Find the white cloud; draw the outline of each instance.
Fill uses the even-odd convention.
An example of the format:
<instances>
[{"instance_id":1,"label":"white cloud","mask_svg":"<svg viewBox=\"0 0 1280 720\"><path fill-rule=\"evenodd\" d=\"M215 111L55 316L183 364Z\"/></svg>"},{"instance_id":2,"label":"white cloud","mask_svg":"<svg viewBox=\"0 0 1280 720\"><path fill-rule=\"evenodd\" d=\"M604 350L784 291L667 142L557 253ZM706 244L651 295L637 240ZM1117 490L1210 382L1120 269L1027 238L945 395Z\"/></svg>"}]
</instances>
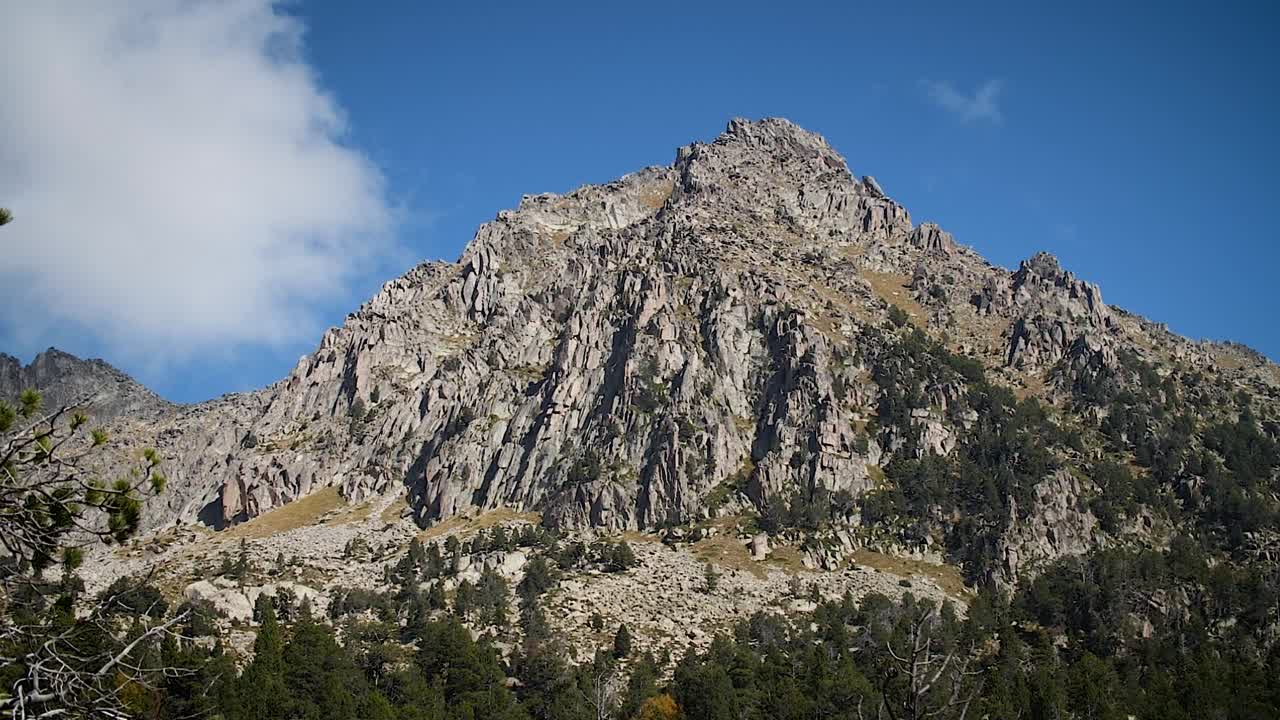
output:
<instances>
[{"instance_id":1,"label":"white cloud","mask_svg":"<svg viewBox=\"0 0 1280 720\"><path fill-rule=\"evenodd\" d=\"M0 230L0 323L21 337L39 336L42 327L71 326L92 333L117 354L169 361L202 351L251 344L283 344L318 335L317 305L344 300L352 281L395 248L382 174L362 153L344 144L345 119L334 98L325 93L301 54L303 27L269 0L43 0L7 6L0 30L0 202L14 211L16 221Z\"/></svg>"},{"instance_id":2,"label":"white cloud","mask_svg":"<svg viewBox=\"0 0 1280 720\"><path fill-rule=\"evenodd\" d=\"M988 80L979 86L971 96L963 93L947 82L924 82L925 89L930 99L938 106L956 115L965 122L986 121L998 124L1002 121L1002 115L998 104L1002 83L998 80Z\"/></svg>"}]
</instances>

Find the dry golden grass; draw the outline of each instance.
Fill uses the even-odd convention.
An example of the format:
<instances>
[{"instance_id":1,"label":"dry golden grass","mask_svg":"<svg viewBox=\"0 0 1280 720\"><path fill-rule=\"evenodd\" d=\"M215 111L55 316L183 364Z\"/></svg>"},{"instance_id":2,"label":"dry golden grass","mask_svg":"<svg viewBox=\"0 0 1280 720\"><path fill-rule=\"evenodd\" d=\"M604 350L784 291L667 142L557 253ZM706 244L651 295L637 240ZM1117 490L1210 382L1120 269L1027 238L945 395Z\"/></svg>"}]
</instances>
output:
<instances>
[{"instance_id":1,"label":"dry golden grass","mask_svg":"<svg viewBox=\"0 0 1280 720\"><path fill-rule=\"evenodd\" d=\"M812 325L834 343L838 343L843 341L842 334L836 320L829 316L824 314L810 314L810 320Z\"/></svg>"},{"instance_id":2,"label":"dry golden grass","mask_svg":"<svg viewBox=\"0 0 1280 720\"><path fill-rule=\"evenodd\" d=\"M238 525L226 531L225 536L229 538L244 538L255 539L268 537L309 525L317 524L328 518L329 515L347 506L341 497L336 486L328 486Z\"/></svg>"},{"instance_id":3,"label":"dry golden grass","mask_svg":"<svg viewBox=\"0 0 1280 720\"><path fill-rule=\"evenodd\" d=\"M953 351L960 351L960 345L967 342L972 345L979 359L989 366L999 366L1003 365L1007 349L1007 335L1010 330L1011 322L996 315L982 315L976 312L972 306L965 305L953 311L954 325L949 333L950 347Z\"/></svg>"},{"instance_id":4,"label":"dry golden grass","mask_svg":"<svg viewBox=\"0 0 1280 720\"><path fill-rule=\"evenodd\" d=\"M443 520L422 531L418 536L424 541L439 537L449 532L470 533L508 523L519 521L538 523L541 518L537 513L521 513L509 508L498 508L483 513L473 518L456 515Z\"/></svg>"},{"instance_id":5,"label":"dry golden grass","mask_svg":"<svg viewBox=\"0 0 1280 720\"><path fill-rule=\"evenodd\" d=\"M762 579L768 575L762 564L752 560L746 546L734 537L723 535L717 535L697 542L691 546L694 555L703 561L719 567L749 572Z\"/></svg>"},{"instance_id":6,"label":"dry golden grass","mask_svg":"<svg viewBox=\"0 0 1280 720\"><path fill-rule=\"evenodd\" d=\"M768 559L763 563L766 567L780 569L788 574L795 574L806 570L803 561L803 555L797 548L787 545L774 545Z\"/></svg>"},{"instance_id":7,"label":"dry golden grass","mask_svg":"<svg viewBox=\"0 0 1280 720\"><path fill-rule=\"evenodd\" d=\"M660 543L661 539L657 533L632 530L628 530L620 532L617 537L622 540L633 543Z\"/></svg>"},{"instance_id":8,"label":"dry golden grass","mask_svg":"<svg viewBox=\"0 0 1280 720\"><path fill-rule=\"evenodd\" d=\"M859 271L859 275L868 283L877 296L889 303L898 307L905 312L912 323L922 329L927 329L927 313L913 298L909 289L910 279L907 275L884 273L879 273L864 269Z\"/></svg>"},{"instance_id":9,"label":"dry golden grass","mask_svg":"<svg viewBox=\"0 0 1280 720\"><path fill-rule=\"evenodd\" d=\"M844 339L836 326L848 318L860 323L867 323L871 321L871 316L863 305L855 300L849 293L832 287L816 275L806 273L802 281L808 285L814 293L818 302L816 307L811 310L817 318L824 319L827 327L818 327L839 343Z\"/></svg>"},{"instance_id":10,"label":"dry golden grass","mask_svg":"<svg viewBox=\"0 0 1280 720\"><path fill-rule=\"evenodd\" d=\"M705 538L694 543L690 547L695 556L718 567L748 571L761 578L766 576L765 570L752 560L746 546L736 538L736 528L745 519L741 516L731 515L713 519L706 524L717 529L717 534L709 538Z\"/></svg>"},{"instance_id":11,"label":"dry golden grass","mask_svg":"<svg viewBox=\"0 0 1280 720\"><path fill-rule=\"evenodd\" d=\"M1214 362L1219 368L1227 371L1240 370L1246 366L1246 362L1238 355L1229 352L1221 351L1213 353Z\"/></svg>"},{"instance_id":12,"label":"dry golden grass","mask_svg":"<svg viewBox=\"0 0 1280 720\"><path fill-rule=\"evenodd\" d=\"M709 525L716 528L718 532L715 536L697 541L690 546L693 554L701 560L717 567L748 572L760 579L766 578L769 570L774 569L793 574L804 570L802 555L798 549L786 545L774 544L769 559L762 561L752 560L748 546L737 538L737 527L746 519L742 516L727 516L710 521Z\"/></svg>"},{"instance_id":13,"label":"dry golden grass","mask_svg":"<svg viewBox=\"0 0 1280 720\"><path fill-rule=\"evenodd\" d=\"M380 520L389 524L397 522L401 517L404 512L409 507L407 498L402 496L398 498L387 506L380 514Z\"/></svg>"},{"instance_id":14,"label":"dry golden grass","mask_svg":"<svg viewBox=\"0 0 1280 720\"><path fill-rule=\"evenodd\" d=\"M346 513L327 521L327 524L352 524L364 522L372 515L375 505L374 500L370 500L353 507Z\"/></svg>"},{"instance_id":15,"label":"dry golden grass","mask_svg":"<svg viewBox=\"0 0 1280 720\"><path fill-rule=\"evenodd\" d=\"M865 321L867 317L865 310L861 304L854 302L848 294L832 287L813 276L809 276L810 285L820 299L828 303L835 308L841 310L857 319Z\"/></svg>"},{"instance_id":16,"label":"dry golden grass","mask_svg":"<svg viewBox=\"0 0 1280 720\"><path fill-rule=\"evenodd\" d=\"M1041 375L1032 373L1022 373L1020 379L1020 385L1014 387L1013 390L1015 397L1021 400L1029 397L1044 398L1048 395L1046 383Z\"/></svg>"},{"instance_id":17,"label":"dry golden grass","mask_svg":"<svg viewBox=\"0 0 1280 720\"><path fill-rule=\"evenodd\" d=\"M772 545L769 557L761 562L753 560L746 544L732 535L719 535L695 542L691 548L696 557L717 567L748 572L760 579L765 579L770 570L779 570L788 574L795 574L805 570L802 559L803 555L797 548L779 544Z\"/></svg>"},{"instance_id":18,"label":"dry golden grass","mask_svg":"<svg viewBox=\"0 0 1280 720\"><path fill-rule=\"evenodd\" d=\"M859 243L851 243L840 247L839 252L842 256L850 260L855 260L861 258L866 252L867 246Z\"/></svg>"},{"instance_id":19,"label":"dry golden grass","mask_svg":"<svg viewBox=\"0 0 1280 720\"><path fill-rule=\"evenodd\" d=\"M868 567L907 579L922 577L934 582L949 596L966 602L972 597L972 593L966 586L958 569L950 565L940 564L889 555L870 550L863 549L855 552L852 557L853 564Z\"/></svg>"},{"instance_id":20,"label":"dry golden grass","mask_svg":"<svg viewBox=\"0 0 1280 720\"><path fill-rule=\"evenodd\" d=\"M664 206L674 189L674 180L654 185L646 188L640 193L640 202L646 207L655 211L660 209Z\"/></svg>"}]
</instances>

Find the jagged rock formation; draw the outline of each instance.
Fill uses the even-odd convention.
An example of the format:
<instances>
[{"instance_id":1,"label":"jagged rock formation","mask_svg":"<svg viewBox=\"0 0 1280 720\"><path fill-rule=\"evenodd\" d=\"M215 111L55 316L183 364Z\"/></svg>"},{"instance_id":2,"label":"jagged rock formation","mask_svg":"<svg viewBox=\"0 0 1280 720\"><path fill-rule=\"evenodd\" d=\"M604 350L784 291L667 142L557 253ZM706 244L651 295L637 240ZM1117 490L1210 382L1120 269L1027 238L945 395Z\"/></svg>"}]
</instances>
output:
<instances>
[{"instance_id":1,"label":"jagged rock formation","mask_svg":"<svg viewBox=\"0 0 1280 720\"><path fill-rule=\"evenodd\" d=\"M1008 277L998 276L990 278L974 301L980 312L1017 315L1010 338L1006 362L1010 366L1044 368L1057 362L1065 356L1079 338L1104 336L1110 326L1111 316L1096 286L1078 279L1071 273L1063 270L1054 256L1042 252L1022 262L1018 270Z\"/></svg>"},{"instance_id":2,"label":"jagged rock formation","mask_svg":"<svg viewBox=\"0 0 1280 720\"><path fill-rule=\"evenodd\" d=\"M0 399L13 400L24 390L31 388L42 392L42 406L47 410L55 410L65 405L92 398L95 416L100 422L122 416L152 419L173 410L173 406L101 359L84 360L52 347L36 356L30 364L25 366L15 357L0 352Z\"/></svg>"},{"instance_id":3,"label":"jagged rock formation","mask_svg":"<svg viewBox=\"0 0 1280 720\"><path fill-rule=\"evenodd\" d=\"M902 341L897 314L987 366L995 380L1053 400L1084 376L1117 367L1117 347L1159 360L1155 346L1197 368L1215 368L1215 348L1193 343L1103 304L1098 288L1063 270L1052 256L1038 253L1012 273L992 266L931 222L918 225L869 175L858 180L826 141L784 120L733 121L716 141L681 147L672 166L646 169L610 183L559 195L529 196L481 227L457 263L425 263L392 281L301 360L287 378L263 390L157 414L131 427L140 442L155 442L167 459L171 490L150 508L148 523L203 521L220 528L333 484L353 501L405 486L415 518L423 524L472 510L500 507L539 511L552 526L646 529L708 517L724 503L753 510L815 487L856 498L875 486L879 468L908 448L949 455L977 416L964 403L965 388L954 383L910 389L917 402L903 427L871 426L885 389L874 377L889 349ZM1027 559L1081 551L1095 541L1094 522L1075 500L1089 490L1060 473L1045 481L1033 508L1024 508L1001 550L1012 573ZM1264 359L1249 379L1276 388L1280 377ZM915 427L921 442L904 441Z\"/></svg>"},{"instance_id":4,"label":"jagged rock formation","mask_svg":"<svg viewBox=\"0 0 1280 720\"><path fill-rule=\"evenodd\" d=\"M1093 548L1098 540L1098 522L1082 501L1085 494L1080 481L1067 470L1059 470L1035 487L1034 505L1026 510L1026 522L1014 523L1013 530L1001 542L997 552L1003 577L1015 578L1022 571L1051 561L1064 555L1081 555Z\"/></svg>"}]
</instances>

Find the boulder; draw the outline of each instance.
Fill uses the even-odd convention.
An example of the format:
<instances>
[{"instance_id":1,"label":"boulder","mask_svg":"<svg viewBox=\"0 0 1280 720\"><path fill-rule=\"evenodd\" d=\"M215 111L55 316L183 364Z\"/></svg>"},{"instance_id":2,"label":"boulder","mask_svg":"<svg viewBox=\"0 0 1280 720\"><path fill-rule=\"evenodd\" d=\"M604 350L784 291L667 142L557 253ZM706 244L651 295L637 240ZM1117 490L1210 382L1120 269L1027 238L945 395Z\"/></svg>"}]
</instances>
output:
<instances>
[{"instance_id":1,"label":"boulder","mask_svg":"<svg viewBox=\"0 0 1280 720\"><path fill-rule=\"evenodd\" d=\"M758 533L750 540L750 549L752 561L762 561L768 558L771 551L768 533Z\"/></svg>"},{"instance_id":2,"label":"boulder","mask_svg":"<svg viewBox=\"0 0 1280 720\"><path fill-rule=\"evenodd\" d=\"M194 602L204 602L209 604L216 613L231 620L247 622L253 619L253 603L245 593L237 589L222 589L207 581L201 580L188 585L182 593L185 598Z\"/></svg>"}]
</instances>

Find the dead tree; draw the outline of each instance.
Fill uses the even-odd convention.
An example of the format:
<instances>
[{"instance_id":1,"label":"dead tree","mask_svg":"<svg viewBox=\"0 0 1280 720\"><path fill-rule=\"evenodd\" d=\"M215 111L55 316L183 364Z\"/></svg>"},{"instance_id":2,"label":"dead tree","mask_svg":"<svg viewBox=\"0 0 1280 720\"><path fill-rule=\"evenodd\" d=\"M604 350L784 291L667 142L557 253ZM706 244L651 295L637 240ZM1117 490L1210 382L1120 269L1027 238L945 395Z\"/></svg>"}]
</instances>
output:
<instances>
[{"instance_id":1,"label":"dead tree","mask_svg":"<svg viewBox=\"0 0 1280 720\"><path fill-rule=\"evenodd\" d=\"M982 671L969 669L975 655L975 648L962 648L941 638L941 620L937 606L931 606L913 619L908 619L905 636L896 648L893 639L886 640L885 647L891 661L881 683L881 702L876 715L886 714L892 720L924 720L928 718L950 718L965 720L970 705L980 692L982 684L974 680ZM896 679L905 681L906 695L895 700L890 683Z\"/></svg>"},{"instance_id":2,"label":"dead tree","mask_svg":"<svg viewBox=\"0 0 1280 720\"><path fill-rule=\"evenodd\" d=\"M610 720L616 712L619 702L620 683L616 664L601 651L596 656L591 666L583 670L587 674L578 684L579 691L594 714L595 720Z\"/></svg>"}]
</instances>

